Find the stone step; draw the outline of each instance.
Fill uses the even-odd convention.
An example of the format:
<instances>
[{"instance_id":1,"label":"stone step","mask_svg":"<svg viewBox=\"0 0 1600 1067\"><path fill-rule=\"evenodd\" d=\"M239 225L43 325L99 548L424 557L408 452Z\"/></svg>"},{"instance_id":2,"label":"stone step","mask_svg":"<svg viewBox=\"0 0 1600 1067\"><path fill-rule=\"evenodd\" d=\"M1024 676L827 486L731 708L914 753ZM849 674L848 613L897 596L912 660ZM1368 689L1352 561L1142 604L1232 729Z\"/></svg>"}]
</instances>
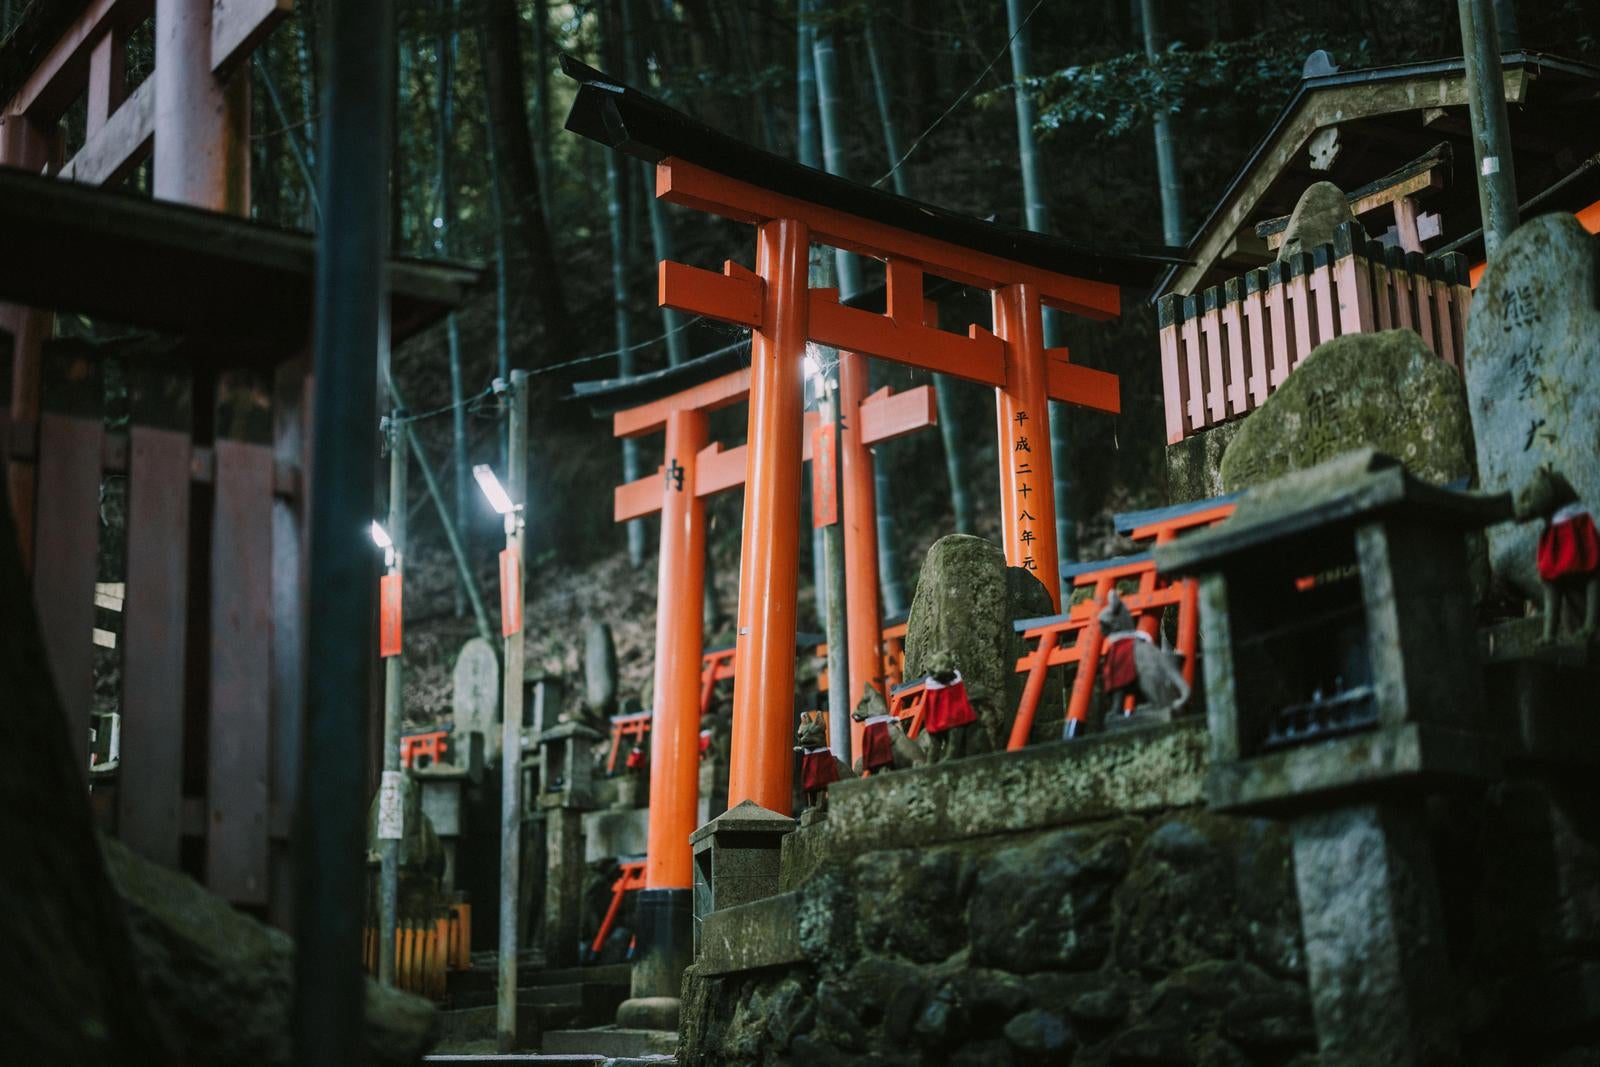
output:
<instances>
[{"instance_id":1,"label":"stone step","mask_svg":"<svg viewBox=\"0 0 1600 1067\"><path fill-rule=\"evenodd\" d=\"M628 1029L609 1026L583 1030L553 1030L545 1032L539 1050L548 1055L598 1055L610 1058L637 1058L675 1055L679 1035L674 1031Z\"/></svg>"},{"instance_id":2,"label":"stone step","mask_svg":"<svg viewBox=\"0 0 1600 1067\"><path fill-rule=\"evenodd\" d=\"M485 1005L439 1011L440 1035L439 1045L447 1050L474 1043L495 1040L497 1033L497 1004ZM517 1028L519 1046L530 1049L539 1047L540 1035L557 1027L569 1027L587 1022L579 1005L553 1005L519 1002Z\"/></svg>"},{"instance_id":3,"label":"stone step","mask_svg":"<svg viewBox=\"0 0 1600 1067\"><path fill-rule=\"evenodd\" d=\"M522 1053L498 1054L491 1052L452 1053L445 1052L424 1056L422 1063L452 1067L474 1067L481 1064L493 1064L534 1067L604 1067L608 1064L619 1065L621 1061L597 1055L553 1055Z\"/></svg>"},{"instance_id":4,"label":"stone step","mask_svg":"<svg viewBox=\"0 0 1600 1067\"><path fill-rule=\"evenodd\" d=\"M612 984L627 988L631 980L631 965L627 963L547 969L525 962L519 967L518 980L519 988L542 985L564 985L578 983L601 985ZM481 961L475 957L473 969L450 972L447 977L447 987L452 995L473 990L492 990L497 986L498 972L493 957Z\"/></svg>"},{"instance_id":5,"label":"stone step","mask_svg":"<svg viewBox=\"0 0 1600 1067\"><path fill-rule=\"evenodd\" d=\"M614 1019L617 1008L628 995L628 986L582 982L557 985L525 985L518 989L518 1004L573 1008L576 1021L592 1025L608 1023ZM473 1008L497 1003L497 991L492 988L474 989L452 994L450 1004L451 1009Z\"/></svg>"}]
</instances>

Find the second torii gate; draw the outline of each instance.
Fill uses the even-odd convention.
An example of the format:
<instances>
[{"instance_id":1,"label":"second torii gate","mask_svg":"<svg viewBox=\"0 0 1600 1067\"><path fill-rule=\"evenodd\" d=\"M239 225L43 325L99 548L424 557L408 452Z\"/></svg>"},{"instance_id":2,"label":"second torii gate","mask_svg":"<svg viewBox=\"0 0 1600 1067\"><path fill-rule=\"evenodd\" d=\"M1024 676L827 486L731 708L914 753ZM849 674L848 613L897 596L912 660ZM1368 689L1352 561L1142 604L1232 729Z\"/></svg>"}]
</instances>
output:
<instances>
[{"instance_id":1,"label":"second torii gate","mask_svg":"<svg viewBox=\"0 0 1600 1067\"><path fill-rule=\"evenodd\" d=\"M1046 305L1094 319L1113 318L1120 310L1119 282L1147 281L1164 257L1091 255L1063 242L967 218L816 172L734 141L564 56L562 69L582 82L567 128L656 163L658 198L757 227L755 271L729 261L719 273L667 261L659 266L659 303L752 329L749 418L729 805L748 800L777 813L791 810L792 728L802 434L802 359L808 341L961 377L996 387L1005 552L1009 564L1040 573L1055 600L1057 566L1047 404L1051 398L1114 413L1120 409L1117 376L1073 364L1043 343L1042 308ZM813 241L885 262L887 313L881 315L842 305L836 291L809 287L808 256ZM973 324L964 338L926 325L923 277L928 273L993 292L994 332Z\"/></svg>"}]
</instances>

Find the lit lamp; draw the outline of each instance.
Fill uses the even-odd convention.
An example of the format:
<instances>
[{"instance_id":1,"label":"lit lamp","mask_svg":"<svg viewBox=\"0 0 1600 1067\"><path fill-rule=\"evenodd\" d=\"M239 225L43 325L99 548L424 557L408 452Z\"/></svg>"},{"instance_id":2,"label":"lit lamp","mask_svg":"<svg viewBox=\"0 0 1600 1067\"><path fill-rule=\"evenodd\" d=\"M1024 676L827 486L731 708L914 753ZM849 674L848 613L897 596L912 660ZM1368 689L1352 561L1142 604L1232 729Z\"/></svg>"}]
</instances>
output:
<instances>
[{"instance_id":1,"label":"lit lamp","mask_svg":"<svg viewBox=\"0 0 1600 1067\"><path fill-rule=\"evenodd\" d=\"M490 504L496 512L504 516L506 533L511 536L521 524L521 516L522 506L515 504L489 465L485 464L478 464L473 467L473 474L481 490Z\"/></svg>"},{"instance_id":2,"label":"lit lamp","mask_svg":"<svg viewBox=\"0 0 1600 1067\"><path fill-rule=\"evenodd\" d=\"M382 525L377 520L373 520L371 524L370 533L375 545L385 551L385 567L392 569L396 567L398 560L398 556L391 537Z\"/></svg>"}]
</instances>

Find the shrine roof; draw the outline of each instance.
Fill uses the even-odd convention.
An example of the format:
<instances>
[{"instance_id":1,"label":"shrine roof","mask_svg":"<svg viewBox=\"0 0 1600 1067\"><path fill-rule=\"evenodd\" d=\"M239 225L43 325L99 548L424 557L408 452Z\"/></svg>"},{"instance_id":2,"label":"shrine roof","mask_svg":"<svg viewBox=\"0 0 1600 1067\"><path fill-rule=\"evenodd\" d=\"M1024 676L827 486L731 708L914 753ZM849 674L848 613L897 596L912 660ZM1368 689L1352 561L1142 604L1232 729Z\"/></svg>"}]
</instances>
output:
<instances>
[{"instance_id":1,"label":"shrine roof","mask_svg":"<svg viewBox=\"0 0 1600 1067\"><path fill-rule=\"evenodd\" d=\"M1120 285L1148 286L1165 266L1184 263L1184 256L1175 249L1121 249L1093 246L979 219L826 173L740 141L678 111L567 55L561 57L562 70L580 84L565 126L570 131L653 164L673 158L788 197L988 255L1067 276Z\"/></svg>"},{"instance_id":2,"label":"shrine roof","mask_svg":"<svg viewBox=\"0 0 1600 1067\"><path fill-rule=\"evenodd\" d=\"M1187 264L1169 269L1152 295L1193 293L1271 261L1275 256L1255 232L1258 221L1290 214L1306 186L1325 179L1350 192L1442 145L1449 151L1441 186L1424 194L1423 206L1443 219L1442 247L1426 246L1429 256L1448 250L1471 252L1473 230L1480 225L1463 59L1450 59L1321 73L1305 76L1189 240ZM1542 210L1560 208L1583 191L1562 184L1573 172L1574 162L1600 151L1600 69L1540 53L1508 52L1502 58L1517 187L1523 200L1550 195ZM1336 130L1337 148L1313 160L1312 140Z\"/></svg>"},{"instance_id":3,"label":"shrine roof","mask_svg":"<svg viewBox=\"0 0 1600 1067\"><path fill-rule=\"evenodd\" d=\"M85 314L128 326L146 328L214 346L225 345L227 357L242 362L270 361L288 356L309 344L313 300L315 236L195 208L0 167L0 231L6 236L0 261L0 299L54 311ZM431 325L462 304L481 277L478 267L392 258L388 271L392 338L398 342Z\"/></svg>"}]
</instances>

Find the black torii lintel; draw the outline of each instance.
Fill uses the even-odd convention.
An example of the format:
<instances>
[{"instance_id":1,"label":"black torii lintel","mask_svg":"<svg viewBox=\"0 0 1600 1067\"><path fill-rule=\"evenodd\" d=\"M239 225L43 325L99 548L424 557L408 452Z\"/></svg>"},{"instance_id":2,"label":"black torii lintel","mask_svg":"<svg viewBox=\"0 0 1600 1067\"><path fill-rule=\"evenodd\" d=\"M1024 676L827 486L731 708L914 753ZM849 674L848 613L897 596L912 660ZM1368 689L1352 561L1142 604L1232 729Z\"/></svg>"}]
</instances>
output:
<instances>
[{"instance_id":1,"label":"black torii lintel","mask_svg":"<svg viewBox=\"0 0 1600 1067\"><path fill-rule=\"evenodd\" d=\"M1164 268L1186 262L1183 250L1162 248L1130 249L1101 248L979 219L826 173L755 147L716 130L563 53L560 58L562 71L580 84L565 129L653 164L670 157L796 199L1040 269L1080 278L1123 285L1148 286Z\"/></svg>"}]
</instances>

